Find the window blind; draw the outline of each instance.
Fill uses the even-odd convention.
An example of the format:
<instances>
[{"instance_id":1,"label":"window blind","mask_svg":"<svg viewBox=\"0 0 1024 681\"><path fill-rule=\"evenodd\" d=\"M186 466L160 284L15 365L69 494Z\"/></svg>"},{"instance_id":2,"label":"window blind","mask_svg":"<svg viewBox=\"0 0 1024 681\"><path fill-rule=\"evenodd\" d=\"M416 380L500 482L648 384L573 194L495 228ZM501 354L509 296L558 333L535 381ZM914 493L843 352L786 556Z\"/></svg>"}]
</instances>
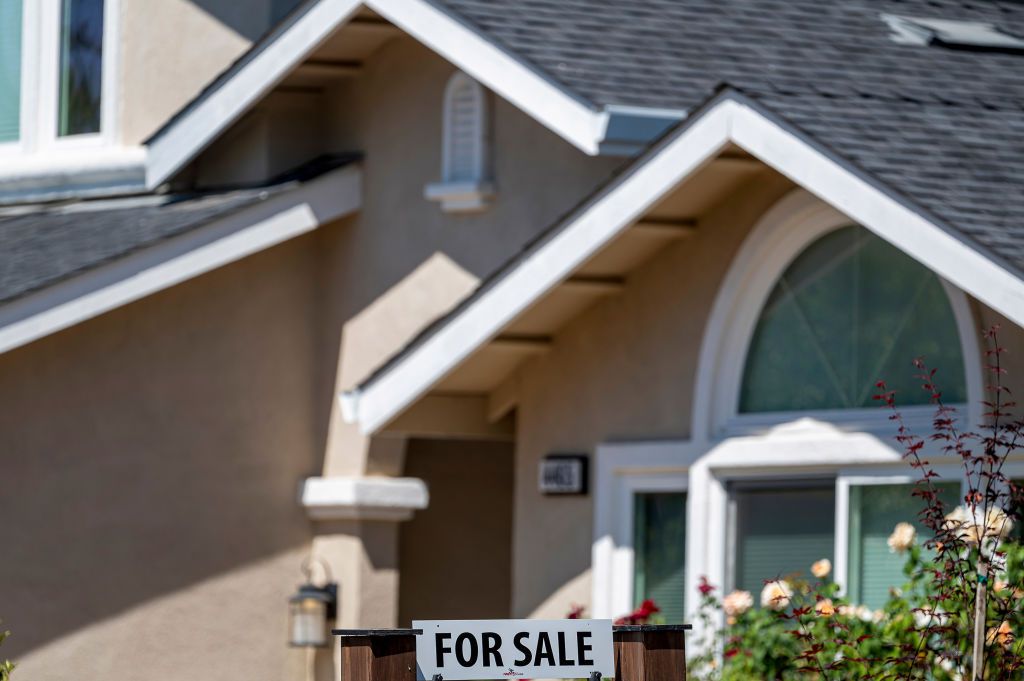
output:
<instances>
[{"instance_id":1,"label":"window blind","mask_svg":"<svg viewBox=\"0 0 1024 681\"><path fill-rule=\"evenodd\" d=\"M634 508L634 598L636 606L647 598L656 602L666 623L682 623L684 618L685 584L686 507L686 493L641 493L635 495Z\"/></svg>"},{"instance_id":2,"label":"window blind","mask_svg":"<svg viewBox=\"0 0 1024 681\"><path fill-rule=\"evenodd\" d=\"M17 141L20 136L22 23L22 0L0 0L0 143Z\"/></svg>"},{"instance_id":3,"label":"window blind","mask_svg":"<svg viewBox=\"0 0 1024 681\"><path fill-rule=\"evenodd\" d=\"M766 580L798 574L806 578L813 563L822 558L832 559L834 551L834 511L835 501L834 486L824 487L739 490L734 492L735 510L735 588L750 591L757 600Z\"/></svg>"},{"instance_id":4,"label":"window blind","mask_svg":"<svg viewBox=\"0 0 1024 681\"><path fill-rule=\"evenodd\" d=\"M855 485L850 487L849 550L849 583L847 591L852 601L874 609L882 607L888 598L889 588L902 586L907 580L902 571L906 557L890 551L887 541L898 522L910 522L918 532L918 541L923 542L931 533L919 522L917 513L922 509L922 500L912 496L913 485ZM941 499L950 512L958 502L960 486L958 482L938 484Z\"/></svg>"}]
</instances>

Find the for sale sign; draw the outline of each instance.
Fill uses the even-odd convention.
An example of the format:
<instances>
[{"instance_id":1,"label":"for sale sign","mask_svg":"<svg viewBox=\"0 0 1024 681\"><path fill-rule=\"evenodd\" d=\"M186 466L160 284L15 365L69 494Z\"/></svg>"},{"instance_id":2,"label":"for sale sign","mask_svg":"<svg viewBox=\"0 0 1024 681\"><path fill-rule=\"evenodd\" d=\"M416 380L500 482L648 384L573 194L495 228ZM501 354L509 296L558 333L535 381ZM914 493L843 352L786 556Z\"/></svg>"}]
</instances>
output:
<instances>
[{"instance_id":1,"label":"for sale sign","mask_svg":"<svg viewBox=\"0 0 1024 681\"><path fill-rule=\"evenodd\" d=\"M562 679L586 679L596 671L605 677L614 677L614 663L611 620L433 620L413 622L413 627L423 631L416 638L417 678L423 681L432 681L439 676L445 681L535 678Z\"/></svg>"}]
</instances>

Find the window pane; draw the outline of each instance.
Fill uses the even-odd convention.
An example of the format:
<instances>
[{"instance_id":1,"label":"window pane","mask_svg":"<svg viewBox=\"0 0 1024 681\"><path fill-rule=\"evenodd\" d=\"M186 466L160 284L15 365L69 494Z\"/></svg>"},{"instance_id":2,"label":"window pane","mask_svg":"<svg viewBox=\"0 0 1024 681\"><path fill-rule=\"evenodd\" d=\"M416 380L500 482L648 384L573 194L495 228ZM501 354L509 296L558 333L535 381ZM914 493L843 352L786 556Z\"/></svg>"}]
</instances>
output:
<instances>
[{"instance_id":1,"label":"window pane","mask_svg":"<svg viewBox=\"0 0 1024 681\"><path fill-rule=\"evenodd\" d=\"M890 551L887 540L899 522L909 522L917 528L919 544L932 535L919 521L918 514L922 507L922 500L911 495L914 485L891 485L861 486L857 485L850 488L849 594L852 601L876 609L884 606L890 588L902 586L907 580L902 571L906 556ZM938 483L942 501L950 511L957 505L960 495L959 483Z\"/></svg>"},{"instance_id":2,"label":"window pane","mask_svg":"<svg viewBox=\"0 0 1024 681\"><path fill-rule=\"evenodd\" d=\"M20 110L22 6L22 0L0 0L0 143L18 141L20 134Z\"/></svg>"},{"instance_id":3,"label":"window pane","mask_svg":"<svg viewBox=\"0 0 1024 681\"><path fill-rule=\"evenodd\" d=\"M768 298L752 338L748 352L740 400L740 412L755 412L874 407L875 383L881 378L896 392L899 404L928 404L929 397L913 376L912 360L920 356L940 371L938 378L947 402L966 402L963 360L955 319L942 285L932 272L862 227L852 226L833 231L812 244L788 267Z\"/></svg>"},{"instance_id":4,"label":"window pane","mask_svg":"<svg viewBox=\"0 0 1024 681\"><path fill-rule=\"evenodd\" d=\"M686 493L645 493L635 495L634 510L634 548L635 552L634 571L634 600L637 605L646 599L653 599L661 609L661 614L667 623L682 623L684 615L686 522Z\"/></svg>"},{"instance_id":5,"label":"window pane","mask_svg":"<svg viewBox=\"0 0 1024 681\"><path fill-rule=\"evenodd\" d=\"M62 19L60 88L58 134L62 136L96 132L100 131L101 106L104 0L63 0Z\"/></svg>"},{"instance_id":6,"label":"window pane","mask_svg":"<svg viewBox=\"0 0 1024 681\"><path fill-rule=\"evenodd\" d=\"M736 513L735 526L735 588L750 591L757 598L766 580L799 574L806 578L813 563L823 557L832 560L834 551L834 509L835 505L834 484L829 483L828 487L822 486L782 489L737 490L734 495Z\"/></svg>"}]
</instances>

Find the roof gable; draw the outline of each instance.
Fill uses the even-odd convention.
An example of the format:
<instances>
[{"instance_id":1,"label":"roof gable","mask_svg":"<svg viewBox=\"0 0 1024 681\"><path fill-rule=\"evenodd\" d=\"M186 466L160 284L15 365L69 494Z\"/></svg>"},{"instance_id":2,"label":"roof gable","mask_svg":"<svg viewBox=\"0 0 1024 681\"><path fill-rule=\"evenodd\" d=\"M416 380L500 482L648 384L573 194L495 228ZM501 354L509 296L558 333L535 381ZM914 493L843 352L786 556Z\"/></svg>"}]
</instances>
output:
<instances>
[{"instance_id":1,"label":"roof gable","mask_svg":"<svg viewBox=\"0 0 1024 681\"><path fill-rule=\"evenodd\" d=\"M376 432L498 334L531 305L567 280L584 261L640 220L646 210L732 143L803 187L1018 324L1024 325L1024 281L1013 267L981 249L942 221L924 216L922 210L792 126L784 123L760 104L736 92L725 92L707 105L620 176L482 286L447 317L443 318L357 389L342 396L347 416L365 432Z\"/></svg>"}]
</instances>

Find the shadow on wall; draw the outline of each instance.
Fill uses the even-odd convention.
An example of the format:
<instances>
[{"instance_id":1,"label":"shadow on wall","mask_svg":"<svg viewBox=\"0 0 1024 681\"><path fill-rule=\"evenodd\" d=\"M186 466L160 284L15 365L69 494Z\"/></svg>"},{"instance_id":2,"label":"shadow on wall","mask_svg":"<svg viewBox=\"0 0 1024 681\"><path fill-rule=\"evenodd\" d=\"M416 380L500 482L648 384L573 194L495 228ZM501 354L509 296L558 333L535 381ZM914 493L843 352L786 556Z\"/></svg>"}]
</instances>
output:
<instances>
[{"instance_id":1,"label":"shadow on wall","mask_svg":"<svg viewBox=\"0 0 1024 681\"><path fill-rule=\"evenodd\" d=\"M14 633L3 651L14 660L54 640L169 594L208 593L200 583L241 568L264 570L233 587L239 592L223 610L230 618L245 609L257 622L225 621L218 606L205 618L182 612L164 627L204 626L206 641L229 640L246 628L282 640L287 595L301 579L299 557L311 540L311 527L297 501L297 484L320 466L309 419L312 393L310 357L312 308L306 278L310 239L300 239L0 356L0 548L0 616ZM131 653L139 644L132 634L104 655ZM182 649L203 641L170 641ZM257 567L290 552L267 569Z\"/></svg>"},{"instance_id":2,"label":"shadow on wall","mask_svg":"<svg viewBox=\"0 0 1024 681\"><path fill-rule=\"evenodd\" d=\"M250 41L256 41L271 27L304 0L247 0L243 3L236 0L188 0L193 4L215 18L221 23Z\"/></svg>"}]
</instances>

